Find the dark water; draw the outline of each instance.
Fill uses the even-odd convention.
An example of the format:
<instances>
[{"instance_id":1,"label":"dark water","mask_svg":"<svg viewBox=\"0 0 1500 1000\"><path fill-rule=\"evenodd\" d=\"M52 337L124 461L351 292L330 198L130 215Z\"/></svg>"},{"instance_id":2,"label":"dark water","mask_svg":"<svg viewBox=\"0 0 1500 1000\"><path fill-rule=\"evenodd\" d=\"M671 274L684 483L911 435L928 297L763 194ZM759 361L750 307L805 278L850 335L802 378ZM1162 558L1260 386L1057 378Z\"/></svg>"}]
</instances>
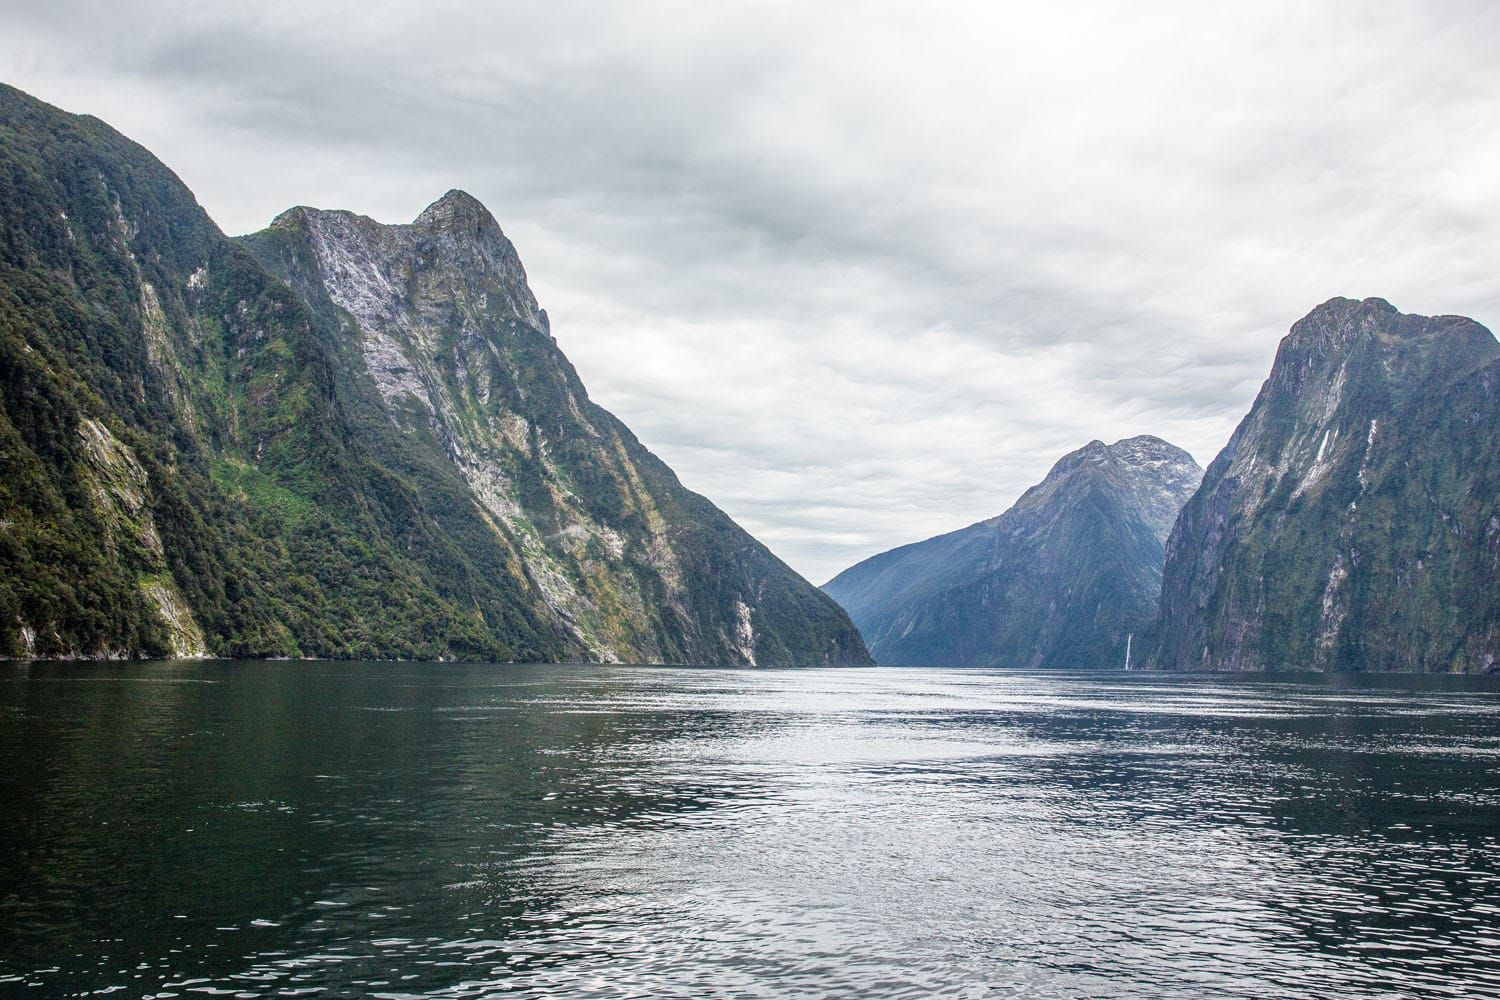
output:
<instances>
[{"instance_id":1,"label":"dark water","mask_svg":"<svg viewBox=\"0 0 1500 1000\"><path fill-rule=\"evenodd\" d=\"M590 996L1500 996L1500 683L1443 679L1208 679L941 671L728 672L634 669L201 663L196 665L0 667L0 993L21 995L478 996L509 992Z\"/></svg>"}]
</instances>

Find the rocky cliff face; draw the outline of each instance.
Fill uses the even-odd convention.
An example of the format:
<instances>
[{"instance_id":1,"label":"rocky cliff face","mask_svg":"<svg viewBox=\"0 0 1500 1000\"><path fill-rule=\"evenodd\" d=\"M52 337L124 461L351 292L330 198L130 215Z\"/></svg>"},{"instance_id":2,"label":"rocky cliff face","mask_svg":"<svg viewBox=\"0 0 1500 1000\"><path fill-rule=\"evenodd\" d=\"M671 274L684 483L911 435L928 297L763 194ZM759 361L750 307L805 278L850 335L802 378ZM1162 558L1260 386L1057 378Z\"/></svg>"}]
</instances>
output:
<instances>
[{"instance_id":1,"label":"rocky cliff face","mask_svg":"<svg viewBox=\"0 0 1500 1000\"><path fill-rule=\"evenodd\" d=\"M1332 299L1293 326L1253 407L1207 472L1202 487L1184 509L1169 542L1151 664L1166 669L1490 671L1500 655L1500 441L1500 347L1491 333L1467 318L1404 315L1382 300Z\"/></svg>"},{"instance_id":2,"label":"rocky cliff face","mask_svg":"<svg viewBox=\"0 0 1500 1000\"><path fill-rule=\"evenodd\" d=\"M1142 436L1107 445L1096 441L1062 458L1041 483L1026 492L1008 512L965 529L878 555L841 573L824 587L851 613L879 663L900 664L1072 667L1122 667L1130 634L1143 632L1154 616L1165 541L1180 507L1196 487L1203 473L1187 453L1155 437Z\"/></svg>"},{"instance_id":3,"label":"rocky cliff face","mask_svg":"<svg viewBox=\"0 0 1500 1000\"><path fill-rule=\"evenodd\" d=\"M486 208L464 192L450 191L409 225L383 225L347 212L295 207L245 243L268 268L288 282L313 310L336 320L355 377L343 380L342 390L366 422L396 428L403 447L449 464L470 491L477 508L541 597L545 612L588 658L608 661L764 664L846 664L868 662L862 643L844 614L699 495L692 493L614 417L590 401L581 381L551 336L547 314L538 307L515 249Z\"/></svg>"},{"instance_id":4,"label":"rocky cliff face","mask_svg":"<svg viewBox=\"0 0 1500 1000\"><path fill-rule=\"evenodd\" d=\"M479 204L454 192L408 227L383 227L347 214L295 210L243 245L224 238L176 177L143 149L94 119L72 116L0 85L0 656L265 655L504 660L606 659L740 664L869 662L847 616L702 498L688 491L611 416L593 405L548 333L513 248Z\"/></svg>"}]
</instances>

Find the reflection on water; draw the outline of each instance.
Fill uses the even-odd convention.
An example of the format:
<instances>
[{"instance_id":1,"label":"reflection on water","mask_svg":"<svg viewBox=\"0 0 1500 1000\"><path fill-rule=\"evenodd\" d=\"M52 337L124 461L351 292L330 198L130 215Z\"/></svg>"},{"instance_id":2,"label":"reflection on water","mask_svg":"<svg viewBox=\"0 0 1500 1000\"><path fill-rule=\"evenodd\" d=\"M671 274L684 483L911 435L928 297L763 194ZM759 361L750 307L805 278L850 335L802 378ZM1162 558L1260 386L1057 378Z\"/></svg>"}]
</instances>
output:
<instances>
[{"instance_id":1,"label":"reflection on water","mask_svg":"<svg viewBox=\"0 0 1500 1000\"><path fill-rule=\"evenodd\" d=\"M0 989L36 994L469 996L513 991L591 996L790 995L1293 996L1500 995L1500 682L1442 678L1205 678L952 671L725 672L651 669L210 663L0 666Z\"/></svg>"}]
</instances>

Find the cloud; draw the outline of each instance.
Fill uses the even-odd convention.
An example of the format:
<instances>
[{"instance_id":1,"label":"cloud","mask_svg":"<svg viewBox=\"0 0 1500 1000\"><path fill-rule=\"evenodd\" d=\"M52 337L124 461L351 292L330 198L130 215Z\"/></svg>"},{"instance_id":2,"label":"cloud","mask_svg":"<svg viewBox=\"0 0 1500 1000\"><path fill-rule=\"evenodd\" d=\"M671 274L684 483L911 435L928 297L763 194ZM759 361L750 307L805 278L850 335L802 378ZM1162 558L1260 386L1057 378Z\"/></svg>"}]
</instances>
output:
<instances>
[{"instance_id":1,"label":"cloud","mask_svg":"<svg viewBox=\"0 0 1500 1000\"><path fill-rule=\"evenodd\" d=\"M999 513L1064 452L1090 440L1157 432L1208 462L1249 404L1287 327L1330 295L1382 295L1408 311L1500 316L1498 85L1487 67L1500 35L1500 12L1485 4L1334 5L1260 4L1219 11L1200 4L924 7L898 4L267 4L230 12L199 4L0 2L0 50L14 83L64 107L100 115L173 165L226 231L251 231L296 202L346 208L401 222L451 186L484 199L518 245L556 334L594 394L678 472L815 581L877 551Z\"/></svg>"}]
</instances>

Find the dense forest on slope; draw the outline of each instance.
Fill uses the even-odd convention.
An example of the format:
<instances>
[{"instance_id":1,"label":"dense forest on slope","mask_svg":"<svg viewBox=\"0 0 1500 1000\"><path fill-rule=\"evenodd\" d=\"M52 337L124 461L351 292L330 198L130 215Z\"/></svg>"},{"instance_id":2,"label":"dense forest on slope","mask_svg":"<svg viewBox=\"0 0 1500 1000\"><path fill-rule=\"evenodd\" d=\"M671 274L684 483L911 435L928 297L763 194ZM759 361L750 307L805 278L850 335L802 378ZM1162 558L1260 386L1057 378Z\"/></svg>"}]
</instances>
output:
<instances>
[{"instance_id":1,"label":"dense forest on slope","mask_svg":"<svg viewBox=\"0 0 1500 1000\"><path fill-rule=\"evenodd\" d=\"M334 377L313 316L243 250L221 236L176 177L141 148L94 119L65 115L7 87L0 91L0 392L0 479L4 485L0 563L0 648L12 655L153 654L211 651L225 655L554 657L566 654L565 641L535 615L516 614L519 581L483 578L435 525L412 485L374 464L353 436L333 390ZM486 604L506 630L485 626Z\"/></svg>"},{"instance_id":2,"label":"dense forest on slope","mask_svg":"<svg viewBox=\"0 0 1500 1000\"><path fill-rule=\"evenodd\" d=\"M265 269L247 249L222 236L177 177L145 150L95 119L68 114L0 85L0 656L216 655L559 660L591 657L591 649L556 611L519 553L478 507L463 479L364 411L343 320L308 303ZM760 621L768 651L815 661L863 662L863 649L844 616L816 607L821 596L787 569L777 599L811 604L805 621L783 641L771 614ZM702 499L704 519L731 523Z\"/></svg>"}]
</instances>

